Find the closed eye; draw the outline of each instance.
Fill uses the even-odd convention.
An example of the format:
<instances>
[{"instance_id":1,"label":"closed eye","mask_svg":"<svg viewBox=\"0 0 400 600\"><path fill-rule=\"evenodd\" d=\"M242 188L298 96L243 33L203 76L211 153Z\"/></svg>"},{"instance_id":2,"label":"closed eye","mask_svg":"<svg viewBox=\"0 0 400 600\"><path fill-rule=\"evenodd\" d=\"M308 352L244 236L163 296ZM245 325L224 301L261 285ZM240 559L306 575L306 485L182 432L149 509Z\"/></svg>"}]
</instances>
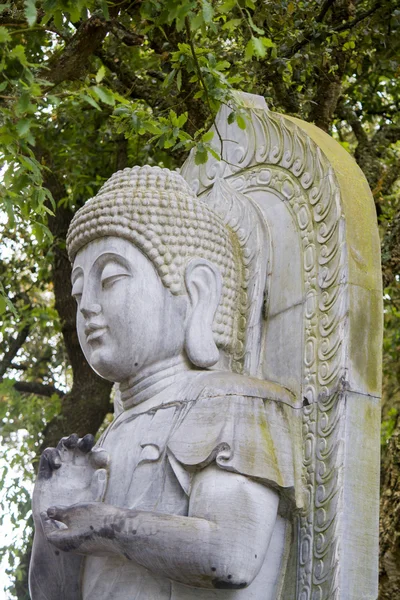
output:
<instances>
[{"instance_id":1,"label":"closed eye","mask_svg":"<svg viewBox=\"0 0 400 600\"><path fill-rule=\"evenodd\" d=\"M83 281L81 277L74 282L72 289L71 294L75 299L78 303L82 295L83 291Z\"/></svg>"},{"instance_id":2,"label":"closed eye","mask_svg":"<svg viewBox=\"0 0 400 600\"><path fill-rule=\"evenodd\" d=\"M118 281L125 277L130 276L129 271L118 261L112 260L108 260L105 264L101 272L101 283L102 289L106 289L111 287Z\"/></svg>"},{"instance_id":3,"label":"closed eye","mask_svg":"<svg viewBox=\"0 0 400 600\"><path fill-rule=\"evenodd\" d=\"M101 281L102 287L104 289L110 288L113 284L125 277L127 277L130 275L127 273L116 273L118 274L111 275L107 277L103 277Z\"/></svg>"}]
</instances>

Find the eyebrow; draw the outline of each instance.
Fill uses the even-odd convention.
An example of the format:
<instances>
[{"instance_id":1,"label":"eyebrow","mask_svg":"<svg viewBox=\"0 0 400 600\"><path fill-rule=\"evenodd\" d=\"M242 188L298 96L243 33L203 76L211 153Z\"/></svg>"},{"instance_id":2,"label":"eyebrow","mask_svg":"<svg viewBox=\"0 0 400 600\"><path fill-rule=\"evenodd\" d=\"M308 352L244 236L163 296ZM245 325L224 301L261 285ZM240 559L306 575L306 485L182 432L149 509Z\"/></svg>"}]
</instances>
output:
<instances>
[{"instance_id":1,"label":"eyebrow","mask_svg":"<svg viewBox=\"0 0 400 600\"><path fill-rule=\"evenodd\" d=\"M119 254L111 251L107 251L100 254L96 259L93 264L91 268L96 265L100 261L108 259L118 262L128 270L130 270L130 266L128 262L124 257ZM73 285L78 277L83 276L83 271L82 267L78 266L73 269L71 276L71 281Z\"/></svg>"},{"instance_id":2,"label":"eyebrow","mask_svg":"<svg viewBox=\"0 0 400 600\"><path fill-rule=\"evenodd\" d=\"M110 251L109 251L101 253L98 257L97 257L92 266L96 266L98 262L103 261L109 260L114 261L119 263L127 269L130 270L130 266L128 261L127 261L125 257L122 256L118 253Z\"/></svg>"},{"instance_id":3,"label":"eyebrow","mask_svg":"<svg viewBox=\"0 0 400 600\"><path fill-rule=\"evenodd\" d=\"M71 276L71 280L72 284L74 283L79 276L83 276L83 272L82 268L78 266L73 269Z\"/></svg>"}]
</instances>

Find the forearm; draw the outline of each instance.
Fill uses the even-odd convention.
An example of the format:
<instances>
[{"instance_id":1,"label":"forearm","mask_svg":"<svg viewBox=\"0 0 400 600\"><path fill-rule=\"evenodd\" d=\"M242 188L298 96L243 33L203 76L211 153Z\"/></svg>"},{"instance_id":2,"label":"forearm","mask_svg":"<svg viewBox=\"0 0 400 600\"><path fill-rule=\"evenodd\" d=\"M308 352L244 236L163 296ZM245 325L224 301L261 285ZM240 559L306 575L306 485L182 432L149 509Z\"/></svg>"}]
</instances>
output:
<instances>
[{"instance_id":1,"label":"forearm","mask_svg":"<svg viewBox=\"0 0 400 600\"><path fill-rule=\"evenodd\" d=\"M116 534L113 541L114 551L138 563L152 571L185 584L202 587L217 587L218 581L230 581L235 573L235 579L240 578L240 552L234 539L234 531L228 535L212 522L199 518L143 512L129 511L112 525ZM244 583L244 581L236 582L231 583Z\"/></svg>"},{"instance_id":2,"label":"forearm","mask_svg":"<svg viewBox=\"0 0 400 600\"><path fill-rule=\"evenodd\" d=\"M117 551L149 569L181 583L198 587L229 589L240 589L250 584L256 576L264 561L275 525L279 498L277 493L241 476L219 472L217 468L210 467L199 475L193 485L188 516L168 515L159 513L126 511L113 524Z\"/></svg>"},{"instance_id":3,"label":"forearm","mask_svg":"<svg viewBox=\"0 0 400 600\"><path fill-rule=\"evenodd\" d=\"M47 538L60 549L86 555L116 554L138 563L156 574L160 574L178 582L197 587L239 589L251 583L263 564L275 524L279 498L277 493L242 476L219 472L216 468L210 467L198 475L192 488L188 516L162 514L153 512L141 512L100 503L79 504L68 507L54 507L47 512L50 518L64 523L67 528L52 532Z\"/></svg>"},{"instance_id":4,"label":"forearm","mask_svg":"<svg viewBox=\"0 0 400 600\"><path fill-rule=\"evenodd\" d=\"M66 553L56 548L46 540L41 523L36 523L29 574L29 587L32 600L78 600L80 596L79 586L81 565L84 558L78 554Z\"/></svg>"},{"instance_id":5,"label":"forearm","mask_svg":"<svg viewBox=\"0 0 400 600\"><path fill-rule=\"evenodd\" d=\"M65 508L59 507L53 517L58 520L63 520L70 524L73 517L76 524L74 528L55 531L47 537L55 546L68 552L86 555L118 555L140 564L154 573L162 575L178 582L197 587L234 589L244 587L254 579L263 561L269 540L270 531L263 528L263 522L258 525L259 533L251 536L246 528L249 522L248 516L223 526L204 518L135 511L106 505L83 504Z\"/></svg>"}]
</instances>

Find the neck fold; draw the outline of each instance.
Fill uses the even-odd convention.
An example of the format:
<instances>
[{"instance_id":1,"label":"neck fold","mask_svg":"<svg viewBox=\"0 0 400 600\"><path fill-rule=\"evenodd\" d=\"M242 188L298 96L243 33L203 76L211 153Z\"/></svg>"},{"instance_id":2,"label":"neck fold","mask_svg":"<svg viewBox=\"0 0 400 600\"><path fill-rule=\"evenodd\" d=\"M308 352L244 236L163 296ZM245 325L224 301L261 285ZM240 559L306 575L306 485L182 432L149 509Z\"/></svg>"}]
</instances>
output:
<instances>
[{"instance_id":1,"label":"neck fold","mask_svg":"<svg viewBox=\"0 0 400 600\"><path fill-rule=\"evenodd\" d=\"M176 376L185 371L189 371L191 368L189 361L182 357L177 357L176 359L159 362L152 365L142 370L136 375L120 383L120 396L123 409L126 410L146 400L162 391L165 388L173 383Z\"/></svg>"}]
</instances>

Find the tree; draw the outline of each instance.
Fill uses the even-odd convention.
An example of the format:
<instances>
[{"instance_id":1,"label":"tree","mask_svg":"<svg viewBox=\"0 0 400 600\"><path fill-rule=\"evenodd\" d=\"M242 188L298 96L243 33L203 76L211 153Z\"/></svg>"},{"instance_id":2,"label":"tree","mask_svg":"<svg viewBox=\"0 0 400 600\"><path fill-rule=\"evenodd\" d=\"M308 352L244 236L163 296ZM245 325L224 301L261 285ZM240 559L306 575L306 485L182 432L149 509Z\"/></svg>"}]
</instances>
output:
<instances>
[{"instance_id":1,"label":"tree","mask_svg":"<svg viewBox=\"0 0 400 600\"><path fill-rule=\"evenodd\" d=\"M1 330L4 351L0 361L2 434L7 446L5 455L31 478L30 460L46 446L55 444L65 432L97 433L111 411L111 385L97 377L87 365L79 347L75 329L75 307L70 295L70 267L65 250L65 236L72 215L115 170L138 164L180 165L190 149L195 147L197 162L205 162L213 150L208 130L221 103L233 102L234 88L265 96L270 108L311 121L335 137L356 159L371 185L382 232L382 255L386 304L384 431L383 441L392 440L384 462L388 470L384 480L382 524L385 528L381 567L381 598L395 598L400 570L400 545L391 513L398 499L388 490L398 484L399 380L400 263L399 140L400 1L390 0L311 0L293 1L216 0L19 0L0 4L0 152L3 162L0 196L4 218L0 224L3 241L0 296ZM13 592L19 598L27 597L25 574L28 554L21 550L22 562L15 568L16 580ZM5 498L19 505L21 520L29 509L28 491L13 487ZM239 106L229 116L245 127Z\"/></svg>"}]
</instances>

